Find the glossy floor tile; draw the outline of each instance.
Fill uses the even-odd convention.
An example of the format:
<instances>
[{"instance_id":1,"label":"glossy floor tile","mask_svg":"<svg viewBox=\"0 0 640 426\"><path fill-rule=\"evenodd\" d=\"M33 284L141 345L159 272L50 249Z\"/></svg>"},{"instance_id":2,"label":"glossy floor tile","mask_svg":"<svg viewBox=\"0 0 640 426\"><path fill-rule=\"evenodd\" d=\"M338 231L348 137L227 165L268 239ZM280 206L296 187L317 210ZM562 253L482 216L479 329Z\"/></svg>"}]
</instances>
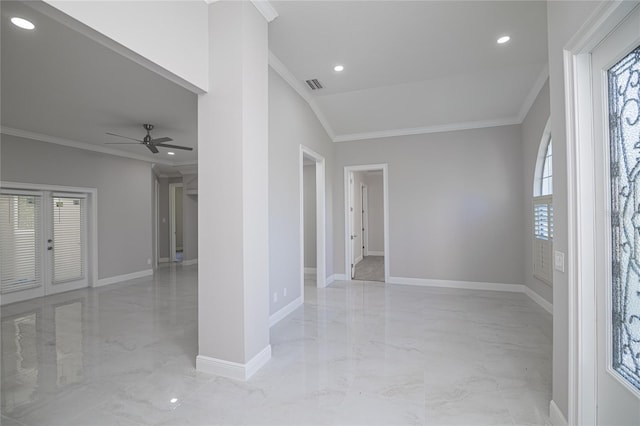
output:
<instances>
[{"instance_id":1,"label":"glossy floor tile","mask_svg":"<svg viewBox=\"0 0 640 426\"><path fill-rule=\"evenodd\" d=\"M338 282L325 289L316 289L311 281L305 287L305 304L271 329L272 359L250 381L243 383L194 371L197 342L197 267L172 266L159 271L155 277L94 289L86 289L2 307L2 358L1 395L2 425L208 425L212 424L337 425L463 424L468 425L537 425L546 423L551 392L551 317L522 294L393 286L370 282Z\"/></svg>"}]
</instances>

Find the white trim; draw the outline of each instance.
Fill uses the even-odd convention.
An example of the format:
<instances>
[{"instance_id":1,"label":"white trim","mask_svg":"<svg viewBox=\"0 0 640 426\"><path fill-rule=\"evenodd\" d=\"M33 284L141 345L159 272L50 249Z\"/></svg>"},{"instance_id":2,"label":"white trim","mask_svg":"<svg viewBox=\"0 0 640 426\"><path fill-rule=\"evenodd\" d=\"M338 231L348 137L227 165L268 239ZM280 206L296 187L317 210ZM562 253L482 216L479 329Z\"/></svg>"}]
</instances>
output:
<instances>
[{"instance_id":1,"label":"white trim","mask_svg":"<svg viewBox=\"0 0 640 426\"><path fill-rule=\"evenodd\" d=\"M249 361L243 364L214 358L202 355L198 355L196 359L196 370L212 374L237 380L246 381L271 359L271 346L267 345L266 347Z\"/></svg>"},{"instance_id":2,"label":"white trim","mask_svg":"<svg viewBox=\"0 0 640 426\"><path fill-rule=\"evenodd\" d=\"M568 401L568 424L595 424L597 397L596 329L595 270L591 259L595 258L594 199L594 165L591 69L591 52L628 14L639 3L635 1L601 1L589 18L564 47L564 72L566 116L568 250L568 327L569 335L568 374L569 378Z\"/></svg>"},{"instance_id":3,"label":"white trim","mask_svg":"<svg viewBox=\"0 0 640 426\"><path fill-rule=\"evenodd\" d=\"M556 404L552 399L549 406L549 421L552 426L568 426L568 422Z\"/></svg>"},{"instance_id":4,"label":"white trim","mask_svg":"<svg viewBox=\"0 0 640 426\"><path fill-rule=\"evenodd\" d=\"M287 316L293 312L299 307L303 305L303 300L302 296L297 298L273 314L269 318L269 327L273 327L275 325Z\"/></svg>"},{"instance_id":5,"label":"white trim","mask_svg":"<svg viewBox=\"0 0 640 426\"><path fill-rule=\"evenodd\" d=\"M335 273L337 274L333 274L327 278L327 286L337 281L344 281L346 280L346 276L347 275L343 274Z\"/></svg>"},{"instance_id":6,"label":"white trim","mask_svg":"<svg viewBox=\"0 0 640 426\"><path fill-rule=\"evenodd\" d=\"M523 292L531 299L544 309L550 314L553 315L553 305L537 293L528 287L529 286L524 285Z\"/></svg>"},{"instance_id":7,"label":"white trim","mask_svg":"<svg viewBox=\"0 0 640 426\"><path fill-rule=\"evenodd\" d=\"M327 286L326 277L326 171L325 160L323 156L311 149L301 144L299 156L299 212L300 270L300 295L304 301L304 274L305 272L304 263L304 159L305 155L309 157L315 161L316 181L316 287L321 288Z\"/></svg>"},{"instance_id":8,"label":"white trim","mask_svg":"<svg viewBox=\"0 0 640 426\"><path fill-rule=\"evenodd\" d=\"M183 266L189 266L193 265L198 264L198 258L194 258L196 259L183 260L182 265Z\"/></svg>"},{"instance_id":9,"label":"white trim","mask_svg":"<svg viewBox=\"0 0 640 426\"><path fill-rule=\"evenodd\" d=\"M96 152L152 163L157 163L165 165L174 165L171 161L156 157L152 158L133 153L126 152L100 145L87 143L48 135L19 129L12 128L4 126L0 126L0 133L7 135L34 140L42 142L46 142L68 147Z\"/></svg>"},{"instance_id":10,"label":"white trim","mask_svg":"<svg viewBox=\"0 0 640 426\"><path fill-rule=\"evenodd\" d=\"M308 92L309 89L303 86L281 61L269 50L269 66L285 80L308 104L316 116L316 117L323 127L330 139L335 142L335 134L315 101Z\"/></svg>"},{"instance_id":11,"label":"white trim","mask_svg":"<svg viewBox=\"0 0 640 426\"><path fill-rule=\"evenodd\" d=\"M131 273L99 279L96 284L93 285L93 287L101 287L103 286L121 282L149 276L153 275L153 269L147 269L149 270L144 270L132 273Z\"/></svg>"},{"instance_id":12,"label":"white trim","mask_svg":"<svg viewBox=\"0 0 640 426\"><path fill-rule=\"evenodd\" d=\"M251 2L256 8L263 16L268 23L272 22L276 18L280 15L278 13L271 3L267 0L252 0Z\"/></svg>"},{"instance_id":13,"label":"white trim","mask_svg":"<svg viewBox=\"0 0 640 426\"><path fill-rule=\"evenodd\" d=\"M524 121L529 111L549 77L549 67L546 63L539 75L524 101L517 116L520 123Z\"/></svg>"},{"instance_id":14,"label":"white trim","mask_svg":"<svg viewBox=\"0 0 640 426\"><path fill-rule=\"evenodd\" d=\"M345 261L344 265L345 271L344 275L346 280L351 280L350 268L351 260L350 220L349 213L350 196L349 177L350 173L360 171L382 170L383 174L383 190L384 230L384 252L387 254L384 259L385 278L385 282L389 282L390 278L389 264L390 266L389 219L388 174L388 164L385 163L381 164L375 164L348 166L344 167L344 222L345 229L344 233L345 255Z\"/></svg>"},{"instance_id":15,"label":"white trim","mask_svg":"<svg viewBox=\"0 0 640 426\"><path fill-rule=\"evenodd\" d=\"M313 267L304 267L304 273L307 274L315 274L317 272L317 268Z\"/></svg>"},{"instance_id":16,"label":"white trim","mask_svg":"<svg viewBox=\"0 0 640 426\"><path fill-rule=\"evenodd\" d=\"M354 262L354 265L356 265L362 261L364 257L362 256L364 255L361 255L357 257Z\"/></svg>"},{"instance_id":17,"label":"white trim","mask_svg":"<svg viewBox=\"0 0 640 426\"><path fill-rule=\"evenodd\" d=\"M464 289L486 291L502 291L507 292L522 293L529 297L534 302L553 315L553 305L540 296L525 285L519 284L510 284L466 281L430 279L397 277L389 277L389 284L447 288L456 289Z\"/></svg>"},{"instance_id":18,"label":"white trim","mask_svg":"<svg viewBox=\"0 0 640 426\"><path fill-rule=\"evenodd\" d=\"M361 140L383 138L434 133L448 132L475 129L521 124L518 117L511 117L491 120L455 123L413 128L405 128L371 132L337 135L333 139L334 142L345 142Z\"/></svg>"},{"instance_id":19,"label":"white trim","mask_svg":"<svg viewBox=\"0 0 640 426\"><path fill-rule=\"evenodd\" d=\"M169 263L170 259L167 257L165 258L159 258L159 263Z\"/></svg>"},{"instance_id":20,"label":"white trim","mask_svg":"<svg viewBox=\"0 0 640 426\"><path fill-rule=\"evenodd\" d=\"M169 222L170 230L169 228L170 238L170 257L169 257L171 261L177 261L176 257L177 255L177 248L178 250L176 239L176 215L175 211L176 205L176 197L175 193L177 188L184 188L182 183L169 183ZM182 200L179 201L182 203Z\"/></svg>"},{"instance_id":21,"label":"white trim","mask_svg":"<svg viewBox=\"0 0 640 426\"><path fill-rule=\"evenodd\" d=\"M452 280L430 279L415 278L395 277L389 277L389 283L393 284L433 287L442 287L456 289L484 290L493 291L499 291L523 293L525 292L522 284L514 284L494 283L484 282L462 281Z\"/></svg>"},{"instance_id":22,"label":"white trim","mask_svg":"<svg viewBox=\"0 0 640 426\"><path fill-rule=\"evenodd\" d=\"M384 251L373 251L369 250L368 252L368 256L384 256Z\"/></svg>"}]
</instances>

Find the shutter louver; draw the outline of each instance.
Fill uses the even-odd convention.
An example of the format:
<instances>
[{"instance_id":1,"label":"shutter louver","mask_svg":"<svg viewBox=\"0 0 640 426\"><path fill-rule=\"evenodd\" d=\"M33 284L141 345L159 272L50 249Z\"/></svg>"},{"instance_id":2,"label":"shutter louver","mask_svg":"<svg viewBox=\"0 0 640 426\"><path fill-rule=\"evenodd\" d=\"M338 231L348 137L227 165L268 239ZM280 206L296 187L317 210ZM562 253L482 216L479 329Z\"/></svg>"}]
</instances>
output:
<instances>
[{"instance_id":1,"label":"shutter louver","mask_svg":"<svg viewBox=\"0 0 640 426\"><path fill-rule=\"evenodd\" d=\"M38 287L42 285L41 268L42 227L41 214L41 195L35 195L4 193L0 195L0 248L1 284L0 291L4 294Z\"/></svg>"},{"instance_id":2,"label":"shutter louver","mask_svg":"<svg viewBox=\"0 0 640 426\"><path fill-rule=\"evenodd\" d=\"M552 262L551 262L553 242L553 205L551 196L534 197L534 246L533 250L534 258L534 276L539 279L551 285L553 277Z\"/></svg>"}]
</instances>

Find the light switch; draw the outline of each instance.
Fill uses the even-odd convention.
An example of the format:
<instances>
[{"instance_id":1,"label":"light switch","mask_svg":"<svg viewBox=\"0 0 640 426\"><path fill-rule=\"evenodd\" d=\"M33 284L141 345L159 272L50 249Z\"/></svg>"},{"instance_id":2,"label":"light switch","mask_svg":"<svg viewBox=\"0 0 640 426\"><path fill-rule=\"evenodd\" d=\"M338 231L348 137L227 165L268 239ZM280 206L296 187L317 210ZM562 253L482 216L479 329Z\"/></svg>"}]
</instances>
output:
<instances>
[{"instance_id":1,"label":"light switch","mask_svg":"<svg viewBox=\"0 0 640 426\"><path fill-rule=\"evenodd\" d=\"M555 270L562 272L565 272L565 268L564 253L559 251L555 251L554 254L554 266Z\"/></svg>"}]
</instances>

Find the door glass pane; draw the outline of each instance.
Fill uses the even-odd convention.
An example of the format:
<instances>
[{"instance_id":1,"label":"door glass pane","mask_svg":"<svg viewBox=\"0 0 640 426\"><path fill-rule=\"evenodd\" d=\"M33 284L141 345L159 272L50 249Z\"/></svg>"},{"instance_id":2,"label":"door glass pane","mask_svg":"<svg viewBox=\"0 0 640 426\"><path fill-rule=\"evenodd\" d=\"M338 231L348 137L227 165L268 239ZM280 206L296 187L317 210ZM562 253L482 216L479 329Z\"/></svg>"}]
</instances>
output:
<instances>
[{"instance_id":1,"label":"door glass pane","mask_svg":"<svg viewBox=\"0 0 640 426\"><path fill-rule=\"evenodd\" d=\"M1 194L0 199L0 265L2 273L1 284L1 293L7 293L41 286L40 265L41 258L40 254L42 233L41 228L41 197L36 195L17 195Z\"/></svg>"},{"instance_id":2,"label":"door glass pane","mask_svg":"<svg viewBox=\"0 0 640 426\"><path fill-rule=\"evenodd\" d=\"M638 89L640 84L640 47L634 50L609 70L608 75L609 92L610 152L612 248L612 361L612 368L634 387L640 390L640 137L640 98Z\"/></svg>"},{"instance_id":3,"label":"door glass pane","mask_svg":"<svg viewBox=\"0 0 640 426\"><path fill-rule=\"evenodd\" d=\"M84 254L84 199L80 198L58 197L53 197L53 284L84 278L85 273Z\"/></svg>"}]
</instances>

